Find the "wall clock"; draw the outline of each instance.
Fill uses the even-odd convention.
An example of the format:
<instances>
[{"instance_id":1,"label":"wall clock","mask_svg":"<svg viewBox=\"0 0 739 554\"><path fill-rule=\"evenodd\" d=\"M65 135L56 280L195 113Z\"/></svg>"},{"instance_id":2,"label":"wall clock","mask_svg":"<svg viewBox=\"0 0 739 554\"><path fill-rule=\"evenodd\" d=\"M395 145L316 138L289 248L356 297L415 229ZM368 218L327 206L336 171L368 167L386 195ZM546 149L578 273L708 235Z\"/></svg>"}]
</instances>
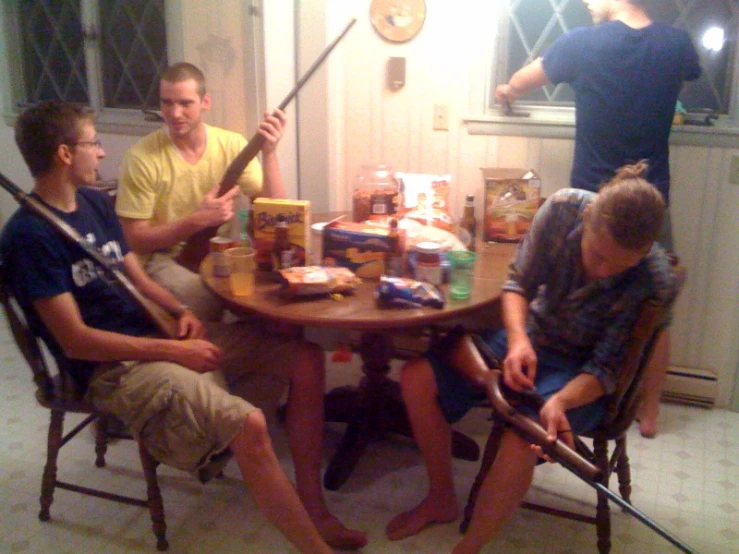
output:
<instances>
[{"instance_id":1,"label":"wall clock","mask_svg":"<svg viewBox=\"0 0 739 554\"><path fill-rule=\"evenodd\" d=\"M372 0L370 8L370 15L372 24L376 31L384 38L393 42L406 42L416 36L421 29L425 20L426 12L425 0Z\"/></svg>"}]
</instances>

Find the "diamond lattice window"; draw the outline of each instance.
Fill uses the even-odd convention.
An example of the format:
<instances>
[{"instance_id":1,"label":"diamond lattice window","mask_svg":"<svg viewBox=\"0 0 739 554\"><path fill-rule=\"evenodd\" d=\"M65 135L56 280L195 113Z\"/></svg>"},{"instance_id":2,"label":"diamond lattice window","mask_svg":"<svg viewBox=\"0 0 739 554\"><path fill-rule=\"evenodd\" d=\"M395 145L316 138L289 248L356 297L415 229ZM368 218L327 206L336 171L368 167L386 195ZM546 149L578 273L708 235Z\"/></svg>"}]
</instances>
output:
<instances>
[{"instance_id":1,"label":"diamond lattice window","mask_svg":"<svg viewBox=\"0 0 739 554\"><path fill-rule=\"evenodd\" d=\"M95 108L135 109L158 107L158 75L167 65L166 32L163 0L14 0L22 63L20 69L23 79L20 103L31 103L51 99L60 99L88 104Z\"/></svg>"},{"instance_id":2,"label":"diamond lattice window","mask_svg":"<svg viewBox=\"0 0 739 554\"><path fill-rule=\"evenodd\" d=\"M667 23L686 30L690 34L699 54L703 73L699 80L686 84L679 99L692 110L710 110L726 113L731 110L732 87L735 77L733 70L737 44L737 29L739 25L739 0L653 0L646 4L653 20ZM504 73L498 75L498 82L506 82L513 73L532 60L542 55L559 36L576 27L593 24L583 0L509 0L508 20L501 50L505 64ZM568 85L550 85L532 92L523 102L535 104L571 106L574 100L574 93ZM494 94L491 90L490 105L494 105Z\"/></svg>"}]
</instances>

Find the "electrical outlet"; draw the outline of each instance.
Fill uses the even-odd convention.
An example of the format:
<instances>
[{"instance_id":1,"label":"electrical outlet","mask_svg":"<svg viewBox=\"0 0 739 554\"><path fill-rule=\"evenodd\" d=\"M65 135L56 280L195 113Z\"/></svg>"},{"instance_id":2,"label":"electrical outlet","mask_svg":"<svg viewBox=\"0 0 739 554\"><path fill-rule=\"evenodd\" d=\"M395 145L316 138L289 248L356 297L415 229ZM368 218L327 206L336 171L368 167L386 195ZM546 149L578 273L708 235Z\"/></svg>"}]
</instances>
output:
<instances>
[{"instance_id":1,"label":"electrical outlet","mask_svg":"<svg viewBox=\"0 0 739 554\"><path fill-rule=\"evenodd\" d=\"M436 104L434 105L433 124L433 130L449 130L448 115L448 105Z\"/></svg>"},{"instance_id":2,"label":"electrical outlet","mask_svg":"<svg viewBox=\"0 0 739 554\"><path fill-rule=\"evenodd\" d=\"M731 184L739 185L739 155L734 155L731 159L729 173L729 177L728 179Z\"/></svg>"}]
</instances>

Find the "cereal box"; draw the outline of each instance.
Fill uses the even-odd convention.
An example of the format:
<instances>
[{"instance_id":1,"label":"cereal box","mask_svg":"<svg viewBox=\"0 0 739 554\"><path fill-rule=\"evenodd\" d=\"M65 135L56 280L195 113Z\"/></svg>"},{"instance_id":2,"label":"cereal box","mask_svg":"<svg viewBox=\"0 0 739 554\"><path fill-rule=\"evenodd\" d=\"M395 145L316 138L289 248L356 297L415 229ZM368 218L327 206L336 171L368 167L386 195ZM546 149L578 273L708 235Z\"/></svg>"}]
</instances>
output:
<instances>
[{"instance_id":1,"label":"cereal box","mask_svg":"<svg viewBox=\"0 0 739 554\"><path fill-rule=\"evenodd\" d=\"M506 242L517 242L521 240L528 229L539 206L541 184L539 176L532 170L501 168L482 168L485 194L484 200L483 237L485 241Z\"/></svg>"},{"instance_id":2,"label":"cereal box","mask_svg":"<svg viewBox=\"0 0 739 554\"><path fill-rule=\"evenodd\" d=\"M378 279L385 271L385 263L390 247L387 228L372 224L338 221L325 226L323 232L323 256L322 265L329 266L340 266L348 268L361 278Z\"/></svg>"},{"instance_id":3,"label":"cereal box","mask_svg":"<svg viewBox=\"0 0 739 554\"><path fill-rule=\"evenodd\" d=\"M281 214L288 222L288 238L294 247L295 253L296 265L306 265L306 253L310 251L311 234L310 229L310 201L306 200L275 199L269 198L256 198L253 202L253 233L257 252L256 257L258 268L264 270L272 270L271 251L274 240L277 216Z\"/></svg>"}]
</instances>

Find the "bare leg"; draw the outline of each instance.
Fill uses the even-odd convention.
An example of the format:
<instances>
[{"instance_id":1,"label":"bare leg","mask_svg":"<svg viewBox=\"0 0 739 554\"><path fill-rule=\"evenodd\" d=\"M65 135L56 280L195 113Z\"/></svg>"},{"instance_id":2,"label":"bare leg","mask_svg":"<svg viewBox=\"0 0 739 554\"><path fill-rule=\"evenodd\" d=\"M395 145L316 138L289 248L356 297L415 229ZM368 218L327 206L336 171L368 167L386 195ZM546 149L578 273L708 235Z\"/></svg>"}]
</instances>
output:
<instances>
[{"instance_id":1,"label":"bare leg","mask_svg":"<svg viewBox=\"0 0 739 554\"><path fill-rule=\"evenodd\" d=\"M480 489L469 528L462 539L453 550L453 554L475 554L496 535L517 509L530 486L537 458L530 444L510 429L506 429L503 434L497 456Z\"/></svg>"},{"instance_id":2,"label":"bare leg","mask_svg":"<svg viewBox=\"0 0 739 554\"><path fill-rule=\"evenodd\" d=\"M259 411L253 411L247 416L243 429L230 445L233 450L244 480L257 504L269 521L273 524L303 553L318 554L322 553L329 554L334 552L324 541L308 515L293 486L283 471L273 450L263 413Z\"/></svg>"},{"instance_id":3,"label":"bare leg","mask_svg":"<svg viewBox=\"0 0 739 554\"><path fill-rule=\"evenodd\" d=\"M323 351L315 345L306 345L297 352L290 385L289 399L287 409L287 424L289 443L295 468L297 491L311 518L324 540L334 548L347 549L358 549L367 544L367 533L347 528L328 510L325 502L321 480L321 461L324 421L323 397L325 390L325 368Z\"/></svg>"},{"instance_id":4,"label":"bare leg","mask_svg":"<svg viewBox=\"0 0 739 554\"><path fill-rule=\"evenodd\" d=\"M390 540L399 540L416 534L431 524L453 521L457 517L458 509L452 474L451 428L445 419L436 400L438 391L432 369L426 359L417 359L406 364L401 373L401 386L406 407L412 427L414 436L423 456L429 481L429 494L416 507L393 518L386 527L386 534Z\"/></svg>"},{"instance_id":5,"label":"bare leg","mask_svg":"<svg viewBox=\"0 0 739 554\"><path fill-rule=\"evenodd\" d=\"M643 400L639 415L639 424L641 435L649 439L655 436L656 432L660 398L669 363L669 330L664 330L659 335L646 371L643 386Z\"/></svg>"}]
</instances>

